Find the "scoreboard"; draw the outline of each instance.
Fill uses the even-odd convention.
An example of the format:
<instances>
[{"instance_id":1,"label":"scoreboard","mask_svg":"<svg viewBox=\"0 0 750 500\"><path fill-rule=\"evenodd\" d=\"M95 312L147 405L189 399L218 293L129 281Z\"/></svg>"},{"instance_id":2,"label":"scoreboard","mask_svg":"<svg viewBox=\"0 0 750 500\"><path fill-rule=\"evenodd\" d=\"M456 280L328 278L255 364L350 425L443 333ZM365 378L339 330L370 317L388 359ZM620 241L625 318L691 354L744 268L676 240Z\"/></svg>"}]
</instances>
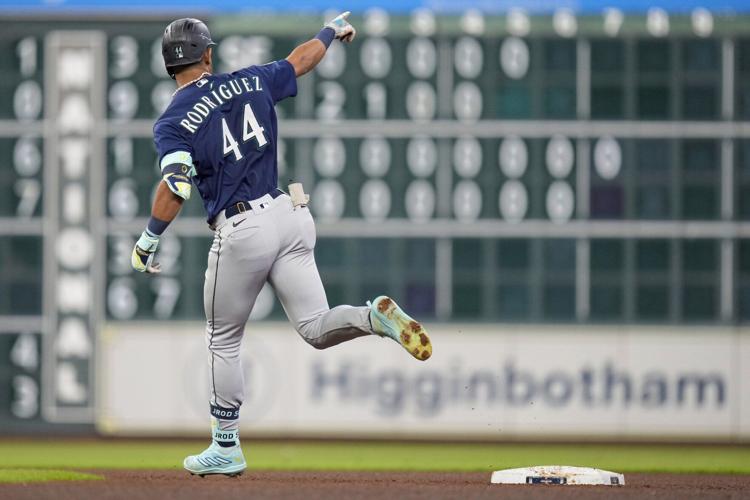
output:
<instances>
[{"instance_id":1,"label":"scoreboard","mask_svg":"<svg viewBox=\"0 0 750 500\"><path fill-rule=\"evenodd\" d=\"M352 45L333 44L318 69L299 80L299 96L280 103L279 179L304 182L319 231L316 256L331 304L357 303L387 291L422 319L446 321L713 324L739 324L750 318L750 18L714 16L703 10L676 17L658 9L633 17L614 10L578 17L566 9L549 16L529 17L518 11L491 18L475 12L440 18L423 9L399 18L376 9L352 20L360 33ZM0 71L0 304L0 419L61 422L92 422L96 342L106 342L106 322L141 320L203 320L203 279L211 236L198 195L189 201L160 244L161 276L143 276L130 270L130 252L147 219L159 170L151 136L153 122L170 100L176 84L164 72L160 50L161 32L171 18L45 20L3 18ZM206 18L215 40L214 65L220 72L282 58L318 31L322 19L287 15ZM285 315L268 287L257 302L252 319L282 319Z\"/></svg>"}]
</instances>

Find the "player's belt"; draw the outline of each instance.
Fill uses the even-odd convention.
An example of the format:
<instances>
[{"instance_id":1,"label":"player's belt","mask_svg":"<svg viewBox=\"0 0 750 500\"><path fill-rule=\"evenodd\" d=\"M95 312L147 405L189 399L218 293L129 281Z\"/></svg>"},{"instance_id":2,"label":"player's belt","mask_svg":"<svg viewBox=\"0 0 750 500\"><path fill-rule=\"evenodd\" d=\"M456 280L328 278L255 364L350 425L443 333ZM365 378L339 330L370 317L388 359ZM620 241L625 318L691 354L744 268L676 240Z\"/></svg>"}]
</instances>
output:
<instances>
[{"instance_id":1,"label":"player's belt","mask_svg":"<svg viewBox=\"0 0 750 500\"><path fill-rule=\"evenodd\" d=\"M228 206L223 212L225 219L228 219L238 214L250 211L252 211L250 201L240 201L235 203ZM283 192L278 188L267 194L274 199L280 196ZM217 217L211 222L212 226L216 221Z\"/></svg>"}]
</instances>

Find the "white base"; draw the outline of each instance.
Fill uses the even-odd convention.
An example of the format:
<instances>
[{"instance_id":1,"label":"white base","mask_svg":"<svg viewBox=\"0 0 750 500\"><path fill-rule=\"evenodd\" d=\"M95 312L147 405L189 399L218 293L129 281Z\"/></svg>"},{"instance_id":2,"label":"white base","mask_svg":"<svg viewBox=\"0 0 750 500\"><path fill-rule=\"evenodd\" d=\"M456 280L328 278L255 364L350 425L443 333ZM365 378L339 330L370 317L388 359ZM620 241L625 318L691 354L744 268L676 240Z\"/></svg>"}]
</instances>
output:
<instances>
[{"instance_id":1,"label":"white base","mask_svg":"<svg viewBox=\"0 0 750 500\"><path fill-rule=\"evenodd\" d=\"M551 465L553 466L540 466L502 470L493 472L491 479L491 484L545 484L568 485L594 485L621 486L625 484L624 475L594 468L565 466Z\"/></svg>"}]
</instances>

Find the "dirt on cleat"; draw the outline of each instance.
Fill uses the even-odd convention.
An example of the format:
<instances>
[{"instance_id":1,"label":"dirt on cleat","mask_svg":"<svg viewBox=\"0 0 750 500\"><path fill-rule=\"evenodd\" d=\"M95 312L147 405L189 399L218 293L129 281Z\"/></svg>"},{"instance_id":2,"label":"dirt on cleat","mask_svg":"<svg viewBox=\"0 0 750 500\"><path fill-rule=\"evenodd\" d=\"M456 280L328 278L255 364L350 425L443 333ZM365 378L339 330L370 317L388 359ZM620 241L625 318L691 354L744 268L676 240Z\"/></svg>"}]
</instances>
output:
<instances>
[{"instance_id":1,"label":"dirt on cleat","mask_svg":"<svg viewBox=\"0 0 750 500\"><path fill-rule=\"evenodd\" d=\"M401 331L400 339L403 347L413 355L416 359L423 360L427 360L431 355L432 347L429 338L419 322L412 320L408 323L407 327L410 332L406 330Z\"/></svg>"},{"instance_id":2,"label":"dirt on cleat","mask_svg":"<svg viewBox=\"0 0 750 500\"><path fill-rule=\"evenodd\" d=\"M418 322L412 320L406 325L401 325L407 327L401 330L400 339L402 346L416 358L420 360L425 360L430 357L432 349L431 343L426 333ZM395 320L399 321L400 317Z\"/></svg>"},{"instance_id":3,"label":"dirt on cleat","mask_svg":"<svg viewBox=\"0 0 750 500\"><path fill-rule=\"evenodd\" d=\"M428 335L420 323L410 317L402 310L398 306L389 296L379 297L375 305L378 313L384 316L388 320L395 331L391 330L397 336L393 339L401 344L403 348L415 358L422 361L429 359L432 353L432 346Z\"/></svg>"},{"instance_id":4,"label":"dirt on cleat","mask_svg":"<svg viewBox=\"0 0 750 500\"><path fill-rule=\"evenodd\" d=\"M391 299L386 297L378 303L377 308L379 312L385 314L390 318L390 314L386 314L386 312L392 304L393 303Z\"/></svg>"}]
</instances>

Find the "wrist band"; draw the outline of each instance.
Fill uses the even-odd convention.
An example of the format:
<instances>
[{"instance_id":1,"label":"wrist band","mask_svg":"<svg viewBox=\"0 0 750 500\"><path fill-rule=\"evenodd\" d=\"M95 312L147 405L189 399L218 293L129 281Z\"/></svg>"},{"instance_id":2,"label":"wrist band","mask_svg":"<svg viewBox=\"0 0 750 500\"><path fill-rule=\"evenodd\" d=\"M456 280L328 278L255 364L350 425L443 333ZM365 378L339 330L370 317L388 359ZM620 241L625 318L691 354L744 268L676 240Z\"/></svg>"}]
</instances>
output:
<instances>
[{"instance_id":1,"label":"wrist band","mask_svg":"<svg viewBox=\"0 0 750 500\"><path fill-rule=\"evenodd\" d=\"M329 47L335 37L335 32L332 28L328 27L324 27L314 38L320 40L325 46L327 48Z\"/></svg>"},{"instance_id":2,"label":"wrist band","mask_svg":"<svg viewBox=\"0 0 750 500\"><path fill-rule=\"evenodd\" d=\"M164 221L153 216L151 216L148 222L146 230L154 236L160 236L166 229L170 223L169 221Z\"/></svg>"}]
</instances>

